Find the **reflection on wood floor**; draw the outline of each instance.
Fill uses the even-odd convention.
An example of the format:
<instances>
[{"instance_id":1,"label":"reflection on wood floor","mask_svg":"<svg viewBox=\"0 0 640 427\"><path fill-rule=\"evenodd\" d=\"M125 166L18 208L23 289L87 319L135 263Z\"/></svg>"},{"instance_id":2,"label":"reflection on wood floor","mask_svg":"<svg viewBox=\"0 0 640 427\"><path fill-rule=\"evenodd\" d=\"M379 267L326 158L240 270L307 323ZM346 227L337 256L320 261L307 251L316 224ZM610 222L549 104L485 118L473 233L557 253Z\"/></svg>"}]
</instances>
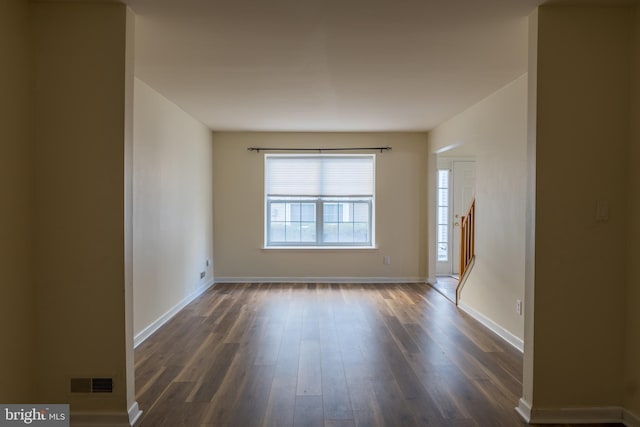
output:
<instances>
[{"instance_id":1,"label":"reflection on wood floor","mask_svg":"<svg viewBox=\"0 0 640 427\"><path fill-rule=\"evenodd\" d=\"M415 284L227 284L218 284L188 306L136 349L136 396L143 412L142 426L200 427L209 426L386 426L525 426L514 410L521 393L522 355L462 312L427 285Z\"/></svg>"}]
</instances>

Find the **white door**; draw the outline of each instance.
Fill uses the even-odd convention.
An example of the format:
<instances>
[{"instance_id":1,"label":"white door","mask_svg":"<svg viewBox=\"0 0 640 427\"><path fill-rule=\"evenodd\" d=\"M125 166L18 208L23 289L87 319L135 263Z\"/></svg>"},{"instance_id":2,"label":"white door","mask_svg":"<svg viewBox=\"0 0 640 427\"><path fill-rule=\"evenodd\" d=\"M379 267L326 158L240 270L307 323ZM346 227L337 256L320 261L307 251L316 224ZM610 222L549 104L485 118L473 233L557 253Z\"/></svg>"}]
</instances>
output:
<instances>
[{"instance_id":1,"label":"white door","mask_svg":"<svg viewBox=\"0 0 640 427\"><path fill-rule=\"evenodd\" d=\"M475 161L452 161L452 182L451 186L452 194L452 208L453 218L452 222L453 229L451 234L451 245L452 251L451 255L452 261L452 274L459 274L460 268L460 247L461 229L460 225L461 217L467 214L475 193Z\"/></svg>"}]
</instances>

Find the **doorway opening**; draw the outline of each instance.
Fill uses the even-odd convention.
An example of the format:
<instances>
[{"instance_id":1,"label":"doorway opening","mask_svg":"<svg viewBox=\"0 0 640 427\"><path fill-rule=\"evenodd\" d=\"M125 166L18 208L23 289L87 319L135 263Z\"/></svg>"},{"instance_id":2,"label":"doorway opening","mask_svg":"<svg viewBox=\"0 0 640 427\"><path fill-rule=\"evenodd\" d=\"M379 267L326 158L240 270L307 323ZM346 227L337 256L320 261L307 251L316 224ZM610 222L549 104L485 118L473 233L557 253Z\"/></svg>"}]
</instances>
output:
<instances>
[{"instance_id":1,"label":"doorway opening","mask_svg":"<svg viewBox=\"0 0 640 427\"><path fill-rule=\"evenodd\" d=\"M456 291L460 278L461 231L462 218L466 213L475 195L475 157L460 157L438 156L437 161L436 219L437 227L437 244L436 283L432 284L435 289L456 304Z\"/></svg>"}]
</instances>

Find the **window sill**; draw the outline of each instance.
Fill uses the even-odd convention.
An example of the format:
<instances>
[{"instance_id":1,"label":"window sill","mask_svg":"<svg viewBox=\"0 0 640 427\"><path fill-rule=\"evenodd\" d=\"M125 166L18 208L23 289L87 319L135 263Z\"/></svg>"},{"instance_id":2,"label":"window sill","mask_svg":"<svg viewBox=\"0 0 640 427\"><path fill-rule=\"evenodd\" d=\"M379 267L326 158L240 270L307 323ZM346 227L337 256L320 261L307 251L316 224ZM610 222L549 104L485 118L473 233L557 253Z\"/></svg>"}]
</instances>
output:
<instances>
[{"instance_id":1,"label":"window sill","mask_svg":"<svg viewBox=\"0 0 640 427\"><path fill-rule=\"evenodd\" d=\"M290 251L309 250L313 251L318 250L336 250L340 251L347 250L368 251L377 250L379 249L375 246L263 246L262 249L268 251L274 250L279 251L285 250L286 251Z\"/></svg>"}]
</instances>

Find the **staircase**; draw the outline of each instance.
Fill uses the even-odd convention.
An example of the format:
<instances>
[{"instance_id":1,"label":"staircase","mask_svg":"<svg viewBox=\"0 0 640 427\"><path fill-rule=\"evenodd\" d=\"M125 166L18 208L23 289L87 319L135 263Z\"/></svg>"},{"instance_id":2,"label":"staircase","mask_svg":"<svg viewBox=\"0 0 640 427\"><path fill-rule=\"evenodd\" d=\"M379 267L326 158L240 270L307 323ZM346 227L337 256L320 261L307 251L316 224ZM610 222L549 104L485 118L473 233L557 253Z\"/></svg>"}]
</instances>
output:
<instances>
[{"instance_id":1,"label":"staircase","mask_svg":"<svg viewBox=\"0 0 640 427\"><path fill-rule=\"evenodd\" d=\"M460 279L456 291L456 305L458 305L462 289L475 260L475 197L471 203L466 215L461 218L461 234L460 257Z\"/></svg>"}]
</instances>

